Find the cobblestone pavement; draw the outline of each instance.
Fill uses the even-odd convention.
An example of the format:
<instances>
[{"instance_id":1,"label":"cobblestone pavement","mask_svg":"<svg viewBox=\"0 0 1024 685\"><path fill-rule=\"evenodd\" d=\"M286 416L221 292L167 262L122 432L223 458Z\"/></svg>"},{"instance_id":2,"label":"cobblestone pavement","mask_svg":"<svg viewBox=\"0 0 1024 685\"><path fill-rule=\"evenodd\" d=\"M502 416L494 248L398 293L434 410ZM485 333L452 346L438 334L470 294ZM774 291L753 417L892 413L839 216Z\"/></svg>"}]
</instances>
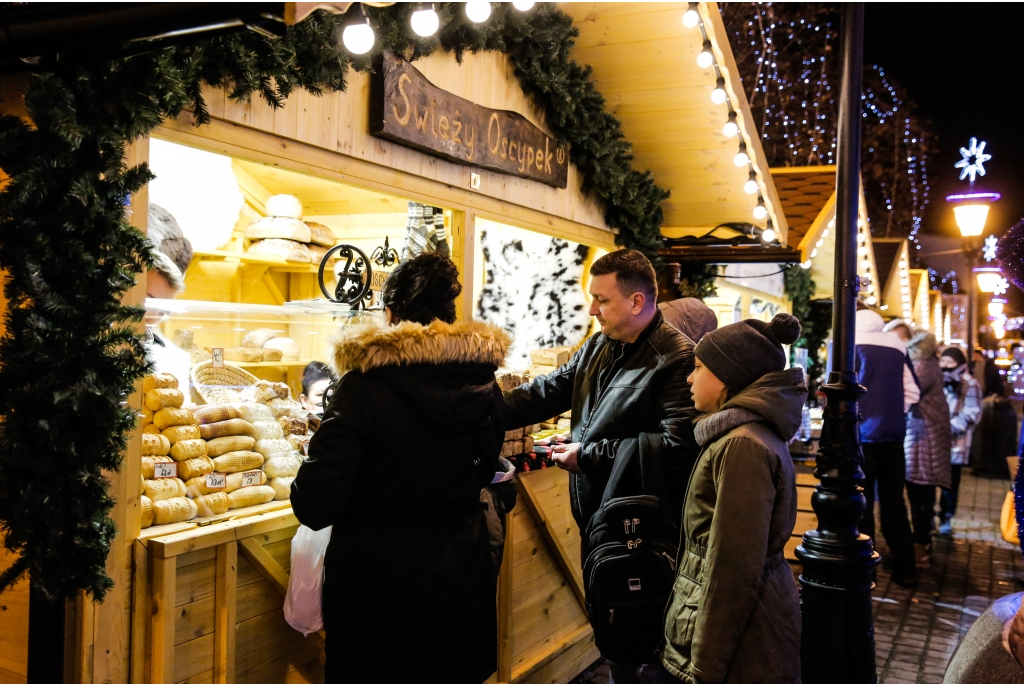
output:
<instances>
[{"instance_id":1,"label":"cobblestone pavement","mask_svg":"<svg viewBox=\"0 0 1024 685\"><path fill-rule=\"evenodd\" d=\"M998 597L1024 589L1024 564L1020 550L1002 539L999 529L1000 512L1009 484L1009 479L964 471L961 485L959 509L953 520L953 538L934 538L930 568L920 570L918 588L906 589L890 581L888 572L879 567L876 590L873 594L876 638L876 659L880 683L941 683L947 665L960 642L978 616ZM589 683L608 683L608 667L600 660L582 673L574 682ZM887 553L883 539L878 543L879 553Z\"/></svg>"}]
</instances>

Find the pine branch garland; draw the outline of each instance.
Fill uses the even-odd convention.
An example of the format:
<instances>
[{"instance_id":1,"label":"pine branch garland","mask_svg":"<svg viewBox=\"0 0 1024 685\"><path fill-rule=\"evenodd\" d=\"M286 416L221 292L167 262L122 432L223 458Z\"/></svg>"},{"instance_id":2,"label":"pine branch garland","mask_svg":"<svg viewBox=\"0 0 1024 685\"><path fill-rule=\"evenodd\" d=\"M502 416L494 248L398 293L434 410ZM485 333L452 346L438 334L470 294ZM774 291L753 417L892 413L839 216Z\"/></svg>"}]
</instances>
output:
<instances>
[{"instance_id":1,"label":"pine branch garland","mask_svg":"<svg viewBox=\"0 0 1024 685\"><path fill-rule=\"evenodd\" d=\"M115 531L105 472L116 472L136 417L124 403L139 378L150 370L140 336L134 331L144 311L120 304L125 292L151 263L151 244L128 222L124 202L153 178L146 165L124 166L127 146L190 107L198 125L210 122L203 87L224 87L231 99L244 101L256 94L277 109L297 87L316 95L346 88L347 69L369 70L371 57L351 59L340 46L338 17L321 11L291 29L277 41L252 33L239 33L113 60L77 54L33 74L25 99L32 126L12 116L0 117L0 166L11 179L0 191L0 264L6 271L6 334L0 341L0 514L6 546L20 558L0 579L0 592L28 570L35 586L50 596L73 597L83 589L100 601L113 583L103 569ZM553 5L540 4L527 14L497 2L488 23L478 27L464 17L464 3L437 3L442 26L436 36L421 40L409 30L410 3L367 9L381 48L393 50L414 60L441 48L461 60L465 53L497 49L507 54L522 88L544 109L550 130L569 147L586 189L603 199L607 224L619 229L618 243L644 251L657 264L663 201L668 196L648 172L633 170L629 144L591 79L590 69L568 59L577 32L570 18Z\"/></svg>"}]
</instances>

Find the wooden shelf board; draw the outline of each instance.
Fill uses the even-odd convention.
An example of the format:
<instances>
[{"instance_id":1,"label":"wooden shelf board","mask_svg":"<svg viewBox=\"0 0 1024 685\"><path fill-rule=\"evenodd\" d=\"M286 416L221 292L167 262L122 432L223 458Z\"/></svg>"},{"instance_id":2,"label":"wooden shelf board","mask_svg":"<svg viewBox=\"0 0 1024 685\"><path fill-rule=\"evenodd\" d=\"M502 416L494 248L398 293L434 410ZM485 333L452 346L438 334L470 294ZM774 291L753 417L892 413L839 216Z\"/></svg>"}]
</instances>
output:
<instances>
[{"instance_id":1,"label":"wooden shelf board","mask_svg":"<svg viewBox=\"0 0 1024 685\"><path fill-rule=\"evenodd\" d=\"M265 265L276 270L301 273L318 273L319 264L295 262L290 262L283 259L259 255L251 255L244 253L218 250L203 252L194 252L193 260L212 260L235 261L245 264L256 264Z\"/></svg>"}]
</instances>

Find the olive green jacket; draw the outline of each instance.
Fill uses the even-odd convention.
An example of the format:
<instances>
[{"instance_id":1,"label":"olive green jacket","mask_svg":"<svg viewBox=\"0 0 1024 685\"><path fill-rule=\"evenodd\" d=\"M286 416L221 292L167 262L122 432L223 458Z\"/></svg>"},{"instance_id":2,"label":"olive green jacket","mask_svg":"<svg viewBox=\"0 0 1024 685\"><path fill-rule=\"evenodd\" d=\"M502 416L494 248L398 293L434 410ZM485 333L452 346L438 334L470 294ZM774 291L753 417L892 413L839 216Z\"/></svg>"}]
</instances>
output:
<instances>
[{"instance_id":1,"label":"olive green jacket","mask_svg":"<svg viewBox=\"0 0 1024 685\"><path fill-rule=\"evenodd\" d=\"M703 449L690 480L682 518L683 538L679 553L677 577L666 612L662 663L671 674L687 682L800 682L800 608L795 580L783 552L795 526L796 496L793 464L787 444L800 425L802 405L807 395L801 368L769 373L728 401L720 411L697 422L696 436Z\"/></svg>"}]
</instances>

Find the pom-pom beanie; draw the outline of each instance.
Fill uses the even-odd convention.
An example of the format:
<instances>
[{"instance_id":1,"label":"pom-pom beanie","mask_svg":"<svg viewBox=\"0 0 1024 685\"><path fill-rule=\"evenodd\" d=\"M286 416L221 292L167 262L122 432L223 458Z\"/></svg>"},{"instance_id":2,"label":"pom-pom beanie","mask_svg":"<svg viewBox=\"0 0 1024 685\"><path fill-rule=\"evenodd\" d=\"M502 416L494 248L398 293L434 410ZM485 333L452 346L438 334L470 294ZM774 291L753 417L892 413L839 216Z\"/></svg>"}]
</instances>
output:
<instances>
[{"instance_id":1,"label":"pom-pom beanie","mask_svg":"<svg viewBox=\"0 0 1024 685\"><path fill-rule=\"evenodd\" d=\"M801 334L800 321L790 314L780 313L767 323L759 320L749 319L722 327L705 335L695 348L695 356L733 393L739 392L766 374L785 369L787 360L782 344L794 344Z\"/></svg>"}]
</instances>

